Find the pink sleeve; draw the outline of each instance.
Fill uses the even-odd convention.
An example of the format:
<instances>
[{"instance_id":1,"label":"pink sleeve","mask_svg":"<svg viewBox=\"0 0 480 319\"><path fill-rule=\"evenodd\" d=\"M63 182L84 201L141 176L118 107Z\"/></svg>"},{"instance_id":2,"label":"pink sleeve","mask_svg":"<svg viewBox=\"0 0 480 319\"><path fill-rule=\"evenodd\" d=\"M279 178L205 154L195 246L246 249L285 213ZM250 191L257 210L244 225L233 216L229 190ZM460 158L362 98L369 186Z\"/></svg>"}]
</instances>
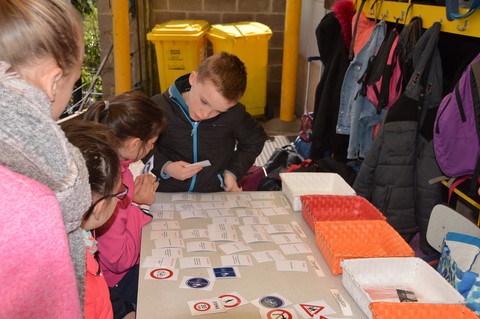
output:
<instances>
[{"instance_id":1,"label":"pink sleeve","mask_svg":"<svg viewBox=\"0 0 480 319\"><path fill-rule=\"evenodd\" d=\"M137 207L130 204L125 207L118 205L114 214L107 224L101 229L105 232L99 232L97 236L98 246L98 253L101 263L110 271L114 273L121 273L125 272L138 263L139 259L141 239L142 227L150 221L152 217L146 214Z\"/></svg>"},{"instance_id":2,"label":"pink sleeve","mask_svg":"<svg viewBox=\"0 0 480 319\"><path fill-rule=\"evenodd\" d=\"M102 270L109 286L111 287L116 284L122 279L126 272L139 262L142 228L146 224L152 220L151 216L145 213L138 207L131 204L134 191L134 182L132 174L129 170L122 171L122 181L130 188L126 198L118 202L115 212L106 224L96 231L98 246L98 255Z\"/></svg>"},{"instance_id":3,"label":"pink sleeve","mask_svg":"<svg viewBox=\"0 0 480 319\"><path fill-rule=\"evenodd\" d=\"M0 257L2 261L0 275L0 318L82 318L76 279L65 229L59 204L54 194L46 186L7 170L0 165L0 200L3 214L0 220Z\"/></svg>"}]
</instances>

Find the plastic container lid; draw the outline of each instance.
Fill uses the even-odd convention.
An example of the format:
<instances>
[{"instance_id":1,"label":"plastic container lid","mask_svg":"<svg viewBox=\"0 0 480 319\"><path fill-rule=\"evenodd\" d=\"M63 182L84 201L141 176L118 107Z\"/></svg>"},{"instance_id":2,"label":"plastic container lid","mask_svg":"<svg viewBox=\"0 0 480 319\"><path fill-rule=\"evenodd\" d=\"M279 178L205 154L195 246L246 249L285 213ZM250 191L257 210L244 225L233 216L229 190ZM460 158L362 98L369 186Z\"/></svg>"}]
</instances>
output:
<instances>
[{"instance_id":1,"label":"plastic container lid","mask_svg":"<svg viewBox=\"0 0 480 319\"><path fill-rule=\"evenodd\" d=\"M212 25L208 33L209 37L210 36L221 38L239 38L246 37L263 35L269 38L271 37L272 33L271 29L267 26L263 24L256 22L236 22L238 23L222 24L218 24Z\"/></svg>"},{"instance_id":2,"label":"plastic container lid","mask_svg":"<svg viewBox=\"0 0 480 319\"><path fill-rule=\"evenodd\" d=\"M147 35L147 39L152 41L157 40L171 39L173 37L197 37L203 35L210 26L208 21L204 20L171 20L161 24L157 24Z\"/></svg>"}]
</instances>

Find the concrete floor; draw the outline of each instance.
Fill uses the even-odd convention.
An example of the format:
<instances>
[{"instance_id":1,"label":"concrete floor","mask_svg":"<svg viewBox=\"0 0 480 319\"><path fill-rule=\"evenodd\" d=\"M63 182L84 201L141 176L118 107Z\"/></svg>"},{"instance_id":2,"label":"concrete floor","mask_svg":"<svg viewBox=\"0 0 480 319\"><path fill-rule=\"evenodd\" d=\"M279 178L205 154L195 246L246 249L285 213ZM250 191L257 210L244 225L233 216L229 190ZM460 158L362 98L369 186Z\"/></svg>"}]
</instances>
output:
<instances>
[{"instance_id":1,"label":"concrete floor","mask_svg":"<svg viewBox=\"0 0 480 319\"><path fill-rule=\"evenodd\" d=\"M279 116L280 110L280 106L272 109L273 116L269 118L265 116L257 118L258 122L263 126L268 136L276 136L281 135L289 137L292 141L298 134L300 126L300 119L296 117L293 121L287 122L280 120Z\"/></svg>"},{"instance_id":2,"label":"concrete floor","mask_svg":"<svg viewBox=\"0 0 480 319\"><path fill-rule=\"evenodd\" d=\"M269 120L263 119L257 119L264 128L268 136L274 136L281 135L289 137L297 137L300 126L300 119L296 118L293 122L287 122L281 121L277 116Z\"/></svg>"}]
</instances>

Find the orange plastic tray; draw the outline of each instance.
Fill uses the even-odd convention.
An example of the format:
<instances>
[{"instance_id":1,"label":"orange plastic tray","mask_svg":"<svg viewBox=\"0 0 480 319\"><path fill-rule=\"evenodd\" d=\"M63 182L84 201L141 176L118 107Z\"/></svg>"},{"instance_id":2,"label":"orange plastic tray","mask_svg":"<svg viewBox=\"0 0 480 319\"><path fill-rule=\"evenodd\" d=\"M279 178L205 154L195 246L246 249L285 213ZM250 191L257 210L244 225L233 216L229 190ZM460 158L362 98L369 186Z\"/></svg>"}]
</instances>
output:
<instances>
[{"instance_id":1,"label":"orange plastic tray","mask_svg":"<svg viewBox=\"0 0 480 319\"><path fill-rule=\"evenodd\" d=\"M302 213L303 217L313 231L314 230L316 221L327 220L386 220L385 216L373 205L366 199L360 196L323 195L306 195L301 196L302 206Z\"/></svg>"},{"instance_id":2,"label":"orange plastic tray","mask_svg":"<svg viewBox=\"0 0 480 319\"><path fill-rule=\"evenodd\" d=\"M351 220L349 221L320 221L315 223L315 231L316 243L319 249L330 268L333 274L341 274L342 270L339 262L344 259L383 257L410 257L414 256L414 251L397 232L386 221L380 220Z\"/></svg>"},{"instance_id":3,"label":"orange plastic tray","mask_svg":"<svg viewBox=\"0 0 480 319\"><path fill-rule=\"evenodd\" d=\"M372 319L401 319L410 318L433 319L444 318L467 319L478 319L478 316L474 312L464 305L452 304L435 304L413 303L400 303L378 302L374 302L369 305L372 315Z\"/></svg>"}]
</instances>

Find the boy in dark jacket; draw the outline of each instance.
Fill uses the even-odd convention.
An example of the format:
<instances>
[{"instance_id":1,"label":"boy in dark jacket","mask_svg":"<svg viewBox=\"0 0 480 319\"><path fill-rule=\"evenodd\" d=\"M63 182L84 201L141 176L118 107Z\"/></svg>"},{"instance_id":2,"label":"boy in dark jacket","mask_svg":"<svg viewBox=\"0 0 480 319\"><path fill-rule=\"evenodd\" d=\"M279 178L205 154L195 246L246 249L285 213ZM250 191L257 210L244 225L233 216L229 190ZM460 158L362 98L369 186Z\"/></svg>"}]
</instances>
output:
<instances>
[{"instance_id":1,"label":"boy in dark jacket","mask_svg":"<svg viewBox=\"0 0 480 319\"><path fill-rule=\"evenodd\" d=\"M245 106L238 102L245 92L247 75L244 63L234 55L223 52L211 56L204 60L196 71L178 78L172 86L162 94L156 95L151 98L167 115L167 128L157 141L151 154L144 159L153 167L151 171L159 178L158 192L200 192L241 191L237 183L252 165L262 150L266 137L264 130L246 111ZM204 161L209 161L210 167L195 164Z\"/></svg>"}]
</instances>

